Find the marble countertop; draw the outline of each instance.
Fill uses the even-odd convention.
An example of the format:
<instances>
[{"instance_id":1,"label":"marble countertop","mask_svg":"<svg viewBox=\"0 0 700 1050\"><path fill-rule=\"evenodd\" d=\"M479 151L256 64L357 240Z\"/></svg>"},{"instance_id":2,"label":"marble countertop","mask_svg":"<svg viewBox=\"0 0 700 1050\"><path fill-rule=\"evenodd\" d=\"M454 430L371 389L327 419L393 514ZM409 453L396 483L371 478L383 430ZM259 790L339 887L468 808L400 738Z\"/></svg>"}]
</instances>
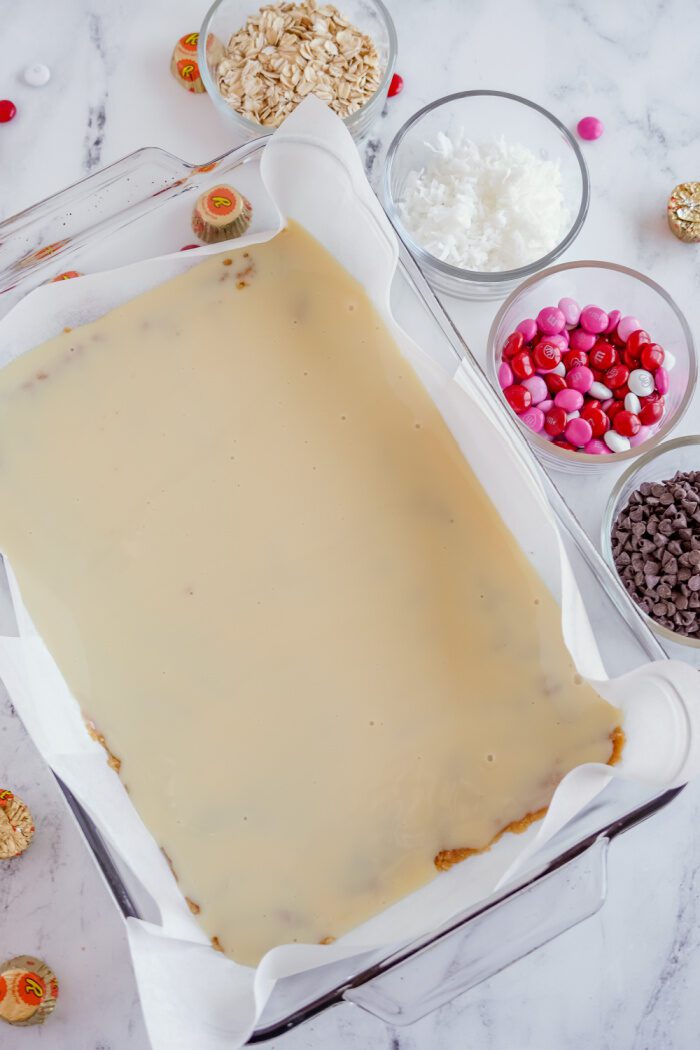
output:
<instances>
[{"instance_id":1,"label":"marble countertop","mask_svg":"<svg viewBox=\"0 0 700 1050\"><path fill-rule=\"evenodd\" d=\"M389 103L364 152L371 178L376 179L388 141L410 113L443 93L487 86L526 95L553 110L567 125L592 112L606 122L605 136L585 149L593 183L590 216L568 258L606 258L644 270L672 292L697 332L700 319L700 252L671 238L665 226L664 202L676 182L700 177L697 137L697 41L700 13L694 0L653 0L637 5L596 0L521 4L511 0L433 0L388 0L398 31L404 92ZM347 1050L414 1050L474 1047L483 1050L613 1050L685 1050L697 1044L700 1003L695 991L700 980L700 787L694 785L661 814L617 841L610 852L608 901L597 915L409 1029L390 1029L351 1006L337 1008L276 1042L280 1050L337 1047ZM207 0L72 0L70 4L6 5L3 13L4 57L0 94L17 102L18 118L0 128L0 220L142 145L159 145L191 161L203 162L237 143L206 97L187 96L168 76L169 48L178 35L199 27ZM7 699L0 690L0 785L10 785L31 807L42 830L27 856L0 871L0 955L35 953L53 963L63 981L60 1008L45 1028L2 1030L2 1050L148 1050L120 916L68 812L51 774L40 760ZM467 342L480 353L494 305L462 305L457 312ZM49 86L33 90L20 82L24 65L38 60L52 67ZM700 410L697 399L682 428L697 430Z\"/></svg>"}]
</instances>

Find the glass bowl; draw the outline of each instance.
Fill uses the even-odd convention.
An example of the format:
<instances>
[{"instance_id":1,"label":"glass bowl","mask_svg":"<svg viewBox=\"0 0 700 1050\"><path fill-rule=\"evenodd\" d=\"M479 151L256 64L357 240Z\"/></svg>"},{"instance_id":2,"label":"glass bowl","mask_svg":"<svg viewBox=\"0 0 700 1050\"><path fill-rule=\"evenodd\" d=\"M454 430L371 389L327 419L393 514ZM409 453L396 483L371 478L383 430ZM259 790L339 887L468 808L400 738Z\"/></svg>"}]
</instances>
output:
<instances>
[{"instance_id":1,"label":"glass bowl","mask_svg":"<svg viewBox=\"0 0 700 1050\"><path fill-rule=\"evenodd\" d=\"M203 82L210 99L241 138L250 139L275 129L247 118L233 109L222 96L217 86L216 71L223 47L235 32L244 25L248 17L257 12L267 0L228 0L215 0L205 17L199 34L198 61ZM338 0L336 6L349 21L373 39L383 64L383 74L377 91L357 111L342 120L355 140L363 138L379 115L386 100L389 84L394 71L397 53L397 39L393 20L382 0Z\"/></svg>"},{"instance_id":2,"label":"glass bowl","mask_svg":"<svg viewBox=\"0 0 700 1050\"><path fill-rule=\"evenodd\" d=\"M630 460L657 446L683 416L694 391L697 378L697 363L692 335L684 315L671 297L660 285L638 272L616 264L599 261L580 261L552 267L532 277L519 286L501 306L490 329L487 356L489 376L497 390L506 411L513 412L502 393L497 376L503 345L507 337L524 318L536 318L540 310L566 297L572 297L582 306L593 303L636 317L657 343L674 355L675 363L669 374L670 388L666 398L666 411L656 429L651 428L647 439L626 451L600 455L591 455L558 447L520 422L523 431L541 460L549 466L571 473L601 471L611 464Z\"/></svg>"},{"instance_id":3,"label":"glass bowl","mask_svg":"<svg viewBox=\"0 0 700 1050\"><path fill-rule=\"evenodd\" d=\"M516 95L497 91L476 90L458 93L439 99L415 113L403 126L393 140L387 155L383 188L385 203L390 219L420 265L435 290L466 299L494 299L504 297L525 278L554 262L573 242L582 228L589 207L590 189L588 170L580 148L568 129L555 117L539 105ZM471 271L444 262L421 246L403 223L399 206L409 173L422 167L431 153L429 146L439 132L455 134L461 130L473 141L482 143L501 136L514 143L521 143L542 159L558 161L562 177L562 189L570 220L570 226L558 245L543 257L516 269L494 272Z\"/></svg>"},{"instance_id":4,"label":"glass bowl","mask_svg":"<svg viewBox=\"0 0 700 1050\"><path fill-rule=\"evenodd\" d=\"M694 435L666 441L644 455L626 470L618 479L610 495L603 517L601 529L601 549L604 557L612 569L617 573L612 552L612 529L619 515L626 505L631 495L644 482L660 482L668 480L678 471L685 472L700 470L700 436ZM645 613L635 602L635 606L651 627L659 636L676 643L700 649L700 640L670 631Z\"/></svg>"}]
</instances>

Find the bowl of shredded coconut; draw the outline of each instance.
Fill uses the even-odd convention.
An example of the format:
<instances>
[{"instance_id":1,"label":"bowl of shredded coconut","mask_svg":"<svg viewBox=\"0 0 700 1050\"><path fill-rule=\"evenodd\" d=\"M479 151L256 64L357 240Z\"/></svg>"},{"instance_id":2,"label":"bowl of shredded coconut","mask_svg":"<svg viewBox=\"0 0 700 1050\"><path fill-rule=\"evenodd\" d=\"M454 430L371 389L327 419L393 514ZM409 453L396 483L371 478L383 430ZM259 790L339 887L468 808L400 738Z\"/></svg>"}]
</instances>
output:
<instances>
[{"instance_id":1,"label":"bowl of shredded coconut","mask_svg":"<svg viewBox=\"0 0 700 1050\"><path fill-rule=\"evenodd\" d=\"M573 243L585 220L589 202L589 177L583 155L573 136L559 120L537 104L511 94L494 91L467 91L437 100L416 113L398 132L388 151L384 180L385 202L390 218L436 290L466 298L502 298L521 281L552 263Z\"/></svg>"}]
</instances>

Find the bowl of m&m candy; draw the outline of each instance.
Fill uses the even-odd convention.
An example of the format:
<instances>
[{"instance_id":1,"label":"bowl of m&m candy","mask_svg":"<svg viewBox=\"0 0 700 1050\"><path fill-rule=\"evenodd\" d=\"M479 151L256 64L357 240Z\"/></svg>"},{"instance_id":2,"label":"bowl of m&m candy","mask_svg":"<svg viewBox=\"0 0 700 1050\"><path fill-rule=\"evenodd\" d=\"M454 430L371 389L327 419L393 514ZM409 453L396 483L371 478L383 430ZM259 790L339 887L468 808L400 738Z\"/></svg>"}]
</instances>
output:
<instances>
[{"instance_id":1,"label":"bowl of m&m candy","mask_svg":"<svg viewBox=\"0 0 700 1050\"><path fill-rule=\"evenodd\" d=\"M504 303L495 318L489 337L490 374L507 410L514 415L542 459L563 469L597 469L608 463L631 458L654 447L679 422L691 398L697 378L697 365L692 336L684 315L668 293L654 281L633 270L607 262L588 261L565 264L542 271L519 286Z\"/></svg>"}]
</instances>

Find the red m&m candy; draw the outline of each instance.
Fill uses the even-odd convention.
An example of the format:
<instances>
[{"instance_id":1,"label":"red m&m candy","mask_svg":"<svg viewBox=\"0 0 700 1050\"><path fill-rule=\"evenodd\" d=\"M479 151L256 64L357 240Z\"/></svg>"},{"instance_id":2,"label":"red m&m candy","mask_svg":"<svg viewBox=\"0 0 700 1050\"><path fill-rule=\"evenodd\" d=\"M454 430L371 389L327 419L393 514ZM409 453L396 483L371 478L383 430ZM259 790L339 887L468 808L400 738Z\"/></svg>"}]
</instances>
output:
<instances>
[{"instance_id":1,"label":"red m&m candy","mask_svg":"<svg viewBox=\"0 0 700 1050\"><path fill-rule=\"evenodd\" d=\"M639 356L642 345L652 342L649 335L644 329L637 329L630 334L626 342L625 348L627 352L634 356L638 362Z\"/></svg>"},{"instance_id":2,"label":"red m&m candy","mask_svg":"<svg viewBox=\"0 0 700 1050\"><path fill-rule=\"evenodd\" d=\"M647 370L652 372L663 365L665 357L664 351L658 344L648 343L641 346L640 353L640 359L642 367Z\"/></svg>"},{"instance_id":3,"label":"red m&m candy","mask_svg":"<svg viewBox=\"0 0 700 1050\"><path fill-rule=\"evenodd\" d=\"M599 407L593 407L590 403L581 410L581 417L587 420L591 428L593 438L601 437L609 428L611 424L607 414Z\"/></svg>"},{"instance_id":4,"label":"red m&m candy","mask_svg":"<svg viewBox=\"0 0 700 1050\"><path fill-rule=\"evenodd\" d=\"M567 385L565 377L554 373L548 373L543 376L549 393L552 398L561 391L567 388Z\"/></svg>"},{"instance_id":5,"label":"red m&m candy","mask_svg":"<svg viewBox=\"0 0 700 1050\"><path fill-rule=\"evenodd\" d=\"M589 355L589 366L595 370L606 371L616 363L618 357L616 349L606 340L599 339L595 344Z\"/></svg>"},{"instance_id":6,"label":"red m&m candy","mask_svg":"<svg viewBox=\"0 0 700 1050\"><path fill-rule=\"evenodd\" d=\"M532 400L531 393L527 388L521 385L512 385L504 389L503 393L511 408L518 414L524 412L531 407Z\"/></svg>"},{"instance_id":7,"label":"red m&m candy","mask_svg":"<svg viewBox=\"0 0 700 1050\"><path fill-rule=\"evenodd\" d=\"M545 339L540 341L535 347L533 353L533 357L536 367L543 371L549 371L555 368L561 361L562 357L561 350L553 343Z\"/></svg>"},{"instance_id":8,"label":"red m&m candy","mask_svg":"<svg viewBox=\"0 0 700 1050\"><path fill-rule=\"evenodd\" d=\"M555 437L563 433L567 422L567 414L564 408L553 405L545 415L544 430L551 436Z\"/></svg>"},{"instance_id":9,"label":"red m&m candy","mask_svg":"<svg viewBox=\"0 0 700 1050\"><path fill-rule=\"evenodd\" d=\"M527 351L520 351L511 358L510 363L513 372L520 380L532 377L535 373L535 367L533 363L533 359Z\"/></svg>"},{"instance_id":10,"label":"red m&m candy","mask_svg":"<svg viewBox=\"0 0 700 1050\"><path fill-rule=\"evenodd\" d=\"M404 80L400 75L395 73L392 77L388 91L388 97L394 97L402 91L404 84Z\"/></svg>"},{"instance_id":11,"label":"red m&m candy","mask_svg":"<svg viewBox=\"0 0 700 1050\"><path fill-rule=\"evenodd\" d=\"M661 396L658 400L653 401L646 399L639 412L639 419L642 425L649 426L659 422L663 416L665 408L664 400Z\"/></svg>"},{"instance_id":12,"label":"red m&m candy","mask_svg":"<svg viewBox=\"0 0 700 1050\"><path fill-rule=\"evenodd\" d=\"M503 346L502 354L504 359L509 360L522 350L524 342L523 334L519 331L515 331L508 336Z\"/></svg>"},{"instance_id":13,"label":"red m&m candy","mask_svg":"<svg viewBox=\"0 0 700 1050\"><path fill-rule=\"evenodd\" d=\"M616 432L626 437L632 437L636 435L641 428L640 418L635 414L623 409L615 415L613 426Z\"/></svg>"},{"instance_id":14,"label":"red m&m candy","mask_svg":"<svg viewBox=\"0 0 700 1050\"><path fill-rule=\"evenodd\" d=\"M604 383L613 390L626 384L630 373L629 369L625 366L620 364L616 364L606 371Z\"/></svg>"},{"instance_id":15,"label":"red m&m candy","mask_svg":"<svg viewBox=\"0 0 700 1050\"><path fill-rule=\"evenodd\" d=\"M15 116L17 111L14 103L8 99L2 99L0 102L0 122L2 123L11 121Z\"/></svg>"},{"instance_id":16,"label":"red m&m candy","mask_svg":"<svg viewBox=\"0 0 700 1050\"><path fill-rule=\"evenodd\" d=\"M567 352L563 355L562 360L567 371L568 372L577 367L588 366L588 354L582 350L576 350L574 349Z\"/></svg>"}]
</instances>

